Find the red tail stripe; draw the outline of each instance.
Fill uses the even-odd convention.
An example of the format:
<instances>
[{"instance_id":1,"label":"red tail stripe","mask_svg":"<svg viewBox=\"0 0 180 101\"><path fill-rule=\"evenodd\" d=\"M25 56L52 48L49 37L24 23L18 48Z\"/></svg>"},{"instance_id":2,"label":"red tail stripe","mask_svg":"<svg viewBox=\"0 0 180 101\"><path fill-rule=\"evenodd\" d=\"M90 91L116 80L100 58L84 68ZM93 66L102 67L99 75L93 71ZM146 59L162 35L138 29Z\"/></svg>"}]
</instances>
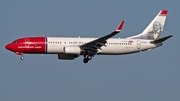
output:
<instances>
[{"instance_id":1,"label":"red tail stripe","mask_svg":"<svg viewBox=\"0 0 180 101\"><path fill-rule=\"evenodd\" d=\"M162 10L160 14L164 14L163 15L168 13L168 11L166 10Z\"/></svg>"}]
</instances>

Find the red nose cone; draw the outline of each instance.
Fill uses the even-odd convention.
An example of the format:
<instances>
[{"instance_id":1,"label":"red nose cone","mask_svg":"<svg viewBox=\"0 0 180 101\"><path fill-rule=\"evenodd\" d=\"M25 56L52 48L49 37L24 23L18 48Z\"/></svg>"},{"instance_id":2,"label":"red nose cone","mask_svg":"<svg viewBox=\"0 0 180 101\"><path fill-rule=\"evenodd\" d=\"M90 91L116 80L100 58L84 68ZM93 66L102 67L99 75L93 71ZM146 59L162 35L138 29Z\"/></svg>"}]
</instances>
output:
<instances>
[{"instance_id":1,"label":"red nose cone","mask_svg":"<svg viewBox=\"0 0 180 101\"><path fill-rule=\"evenodd\" d=\"M12 45L10 44L9 44L4 47L8 50L11 50L12 49Z\"/></svg>"}]
</instances>

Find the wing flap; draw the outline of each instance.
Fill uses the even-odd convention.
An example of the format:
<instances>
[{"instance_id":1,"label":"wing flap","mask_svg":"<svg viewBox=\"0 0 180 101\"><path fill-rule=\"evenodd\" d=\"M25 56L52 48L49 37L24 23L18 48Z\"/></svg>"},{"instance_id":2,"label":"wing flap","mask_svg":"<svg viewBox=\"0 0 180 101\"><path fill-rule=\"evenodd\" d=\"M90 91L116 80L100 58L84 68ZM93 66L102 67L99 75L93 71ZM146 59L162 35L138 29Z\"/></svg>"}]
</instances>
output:
<instances>
[{"instance_id":1,"label":"wing flap","mask_svg":"<svg viewBox=\"0 0 180 101\"><path fill-rule=\"evenodd\" d=\"M92 48L103 50L101 48L95 45L91 45L91 47L94 47Z\"/></svg>"}]
</instances>

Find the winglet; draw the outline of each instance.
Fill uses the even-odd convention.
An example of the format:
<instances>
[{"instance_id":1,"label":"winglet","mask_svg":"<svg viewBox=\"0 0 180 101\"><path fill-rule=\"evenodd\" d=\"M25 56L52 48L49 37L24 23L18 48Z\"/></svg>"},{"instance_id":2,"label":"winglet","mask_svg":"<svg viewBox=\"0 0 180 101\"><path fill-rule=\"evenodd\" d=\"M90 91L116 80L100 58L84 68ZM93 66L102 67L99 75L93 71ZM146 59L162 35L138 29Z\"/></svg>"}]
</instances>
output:
<instances>
[{"instance_id":1,"label":"winglet","mask_svg":"<svg viewBox=\"0 0 180 101\"><path fill-rule=\"evenodd\" d=\"M117 32L121 31L124 24L124 19L119 25L116 30Z\"/></svg>"}]
</instances>

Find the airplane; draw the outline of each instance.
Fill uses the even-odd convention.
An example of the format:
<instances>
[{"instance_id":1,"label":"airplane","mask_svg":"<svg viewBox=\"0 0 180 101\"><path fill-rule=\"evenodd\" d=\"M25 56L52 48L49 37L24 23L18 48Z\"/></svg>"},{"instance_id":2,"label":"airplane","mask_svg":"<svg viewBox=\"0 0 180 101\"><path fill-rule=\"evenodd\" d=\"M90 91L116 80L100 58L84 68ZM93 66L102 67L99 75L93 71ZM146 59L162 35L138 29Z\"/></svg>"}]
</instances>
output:
<instances>
[{"instance_id":1,"label":"airplane","mask_svg":"<svg viewBox=\"0 0 180 101\"><path fill-rule=\"evenodd\" d=\"M162 46L164 41L168 39L174 35L170 35L165 37L161 37L162 33L165 24L167 13L168 15L168 10L161 10L151 22L145 29L142 33L138 34L137 35L125 38L111 38L114 36L118 34L122 29L124 24L124 20L120 23L116 30L107 35L104 36L99 38L91 38L71 37L26 37L17 39L10 43L5 46L6 49L11 51L18 55L21 55L21 60L25 60L23 54L57 54L59 60L74 60L74 59L79 57L80 56L84 56L83 62L86 63L94 57L94 56L99 55L119 55L135 53L139 52L146 51Z\"/></svg>"}]
</instances>

